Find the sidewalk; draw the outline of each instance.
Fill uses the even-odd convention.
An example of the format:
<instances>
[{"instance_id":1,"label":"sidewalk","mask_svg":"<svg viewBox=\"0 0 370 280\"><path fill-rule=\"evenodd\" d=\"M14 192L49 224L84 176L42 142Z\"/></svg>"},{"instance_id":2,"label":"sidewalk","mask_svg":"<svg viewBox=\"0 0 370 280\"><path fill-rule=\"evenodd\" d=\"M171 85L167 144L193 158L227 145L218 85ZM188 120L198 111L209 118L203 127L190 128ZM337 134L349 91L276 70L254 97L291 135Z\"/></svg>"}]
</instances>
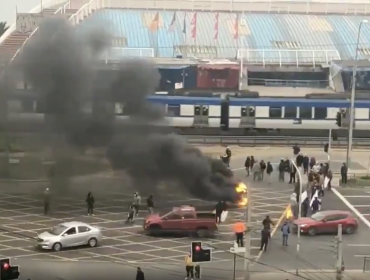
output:
<instances>
[{"instance_id":1,"label":"sidewalk","mask_svg":"<svg viewBox=\"0 0 370 280\"><path fill-rule=\"evenodd\" d=\"M334 272L332 273L318 271L312 272L300 273L300 275L296 277L295 273L290 274L288 273L259 273L251 274L250 280L305 280L303 279L312 280L325 280L336 279L336 275ZM370 273L354 272L344 272L342 280L366 280L370 279ZM242 278L238 278L238 280L244 279Z\"/></svg>"}]
</instances>

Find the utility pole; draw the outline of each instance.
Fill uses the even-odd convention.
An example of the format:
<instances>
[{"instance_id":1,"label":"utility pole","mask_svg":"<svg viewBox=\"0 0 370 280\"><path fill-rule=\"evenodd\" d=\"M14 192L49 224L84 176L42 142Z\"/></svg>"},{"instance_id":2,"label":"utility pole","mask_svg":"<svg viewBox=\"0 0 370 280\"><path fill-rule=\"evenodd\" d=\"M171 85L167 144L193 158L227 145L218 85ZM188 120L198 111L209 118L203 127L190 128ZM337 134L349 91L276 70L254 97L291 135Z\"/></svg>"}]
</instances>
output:
<instances>
[{"instance_id":1,"label":"utility pole","mask_svg":"<svg viewBox=\"0 0 370 280\"><path fill-rule=\"evenodd\" d=\"M251 189L248 185L247 192L247 197L246 218L246 228L247 230L245 234L245 244L244 242L245 247L244 266L245 274L244 276L244 280L249 280L250 278L250 257L251 237L251 233L250 226L251 228L252 211L251 190Z\"/></svg>"},{"instance_id":2,"label":"utility pole","mask_svg":"<svg viewBox=\"0 0 370 280\"><path fill-rule=\"evenodd\" d=\"M336 280L341 280L343 276L342 274L343 260L343 253L342 234L342 226L340 223L338 226L338 232L336 240L336 255L337 259L336 264Z\"/></svg>"}]
</instances>

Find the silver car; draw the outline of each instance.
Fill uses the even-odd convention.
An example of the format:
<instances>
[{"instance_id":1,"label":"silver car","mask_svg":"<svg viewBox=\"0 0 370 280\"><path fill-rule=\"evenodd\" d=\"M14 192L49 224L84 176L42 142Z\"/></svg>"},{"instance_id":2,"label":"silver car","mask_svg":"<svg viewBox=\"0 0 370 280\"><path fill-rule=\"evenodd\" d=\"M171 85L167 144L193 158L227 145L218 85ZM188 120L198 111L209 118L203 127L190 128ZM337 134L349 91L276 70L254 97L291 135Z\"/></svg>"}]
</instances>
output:
<instances>
[{"instance_id":1,"label":"silver car","mask_svg":"<svg viewBox=\"0 0 370 280\"><path fill-rule=\"evenodd\" d=\"M47 250L59 251L63 248L74 247L78 246L87 245L91 247L96 247L102 240L103 236L100 228L89 225L85 223L79 222L66 222L53 227L49 230L38 235L36 247Z\"/></svg>"}]
</instances>

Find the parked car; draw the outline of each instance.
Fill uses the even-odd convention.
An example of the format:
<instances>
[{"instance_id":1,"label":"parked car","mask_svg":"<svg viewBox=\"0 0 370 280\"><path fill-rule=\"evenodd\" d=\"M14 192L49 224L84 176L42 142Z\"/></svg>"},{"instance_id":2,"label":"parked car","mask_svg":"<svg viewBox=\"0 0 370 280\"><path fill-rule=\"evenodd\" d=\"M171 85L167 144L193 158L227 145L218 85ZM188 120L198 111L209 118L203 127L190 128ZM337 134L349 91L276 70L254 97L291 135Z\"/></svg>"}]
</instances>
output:
<instances>
[{"instance_id":1,"label":"parked car","mask_svg":"<svg viewBox=\"0 0 370 280\"><path fill-rule=\"evenodd\" d=\"M151 215L144 220L144 230L150 235L159 235L163 233L185 234L194 233L200 237L212 236L218 229L215 218L215 213L211 212L198 212L194 207L186 206L182 206L180 207L174 207L173 210L163 215L159 215L157 214Z\"/></svg>"},{"instance_id":2,"label":"parked car","mask_svg":"<svg viewBox=\"0 0 370 280\"><path fill-rule=\"evenodd\" d=\"M298 219L293 222L293 232L297 233L299 224L301 233L306 234L313 236L317 234L328 233L336 234L338 231L338 225L341 224L342 225L343 233L351 234L355 233L358 228L358 223L357 219L353 216L351 212L335 210L336 211L324 211L318 212L311 216L312 217L307 217Z\"/></svg>"},{"instance_id":3,"label":"parked car","mask_svg":"<svg viewBox=\"0 0 370 280\"><path fill-rule=\"evenodd\" d=\"M100 228L89 225L85 223L79 222L66 222L53 227L49 230L38 235L37 240L36 247L41 249L59 251L65 248L87 245L91 247L96 247L102 240L102 233Z\"/></svg>"}]
</instances>

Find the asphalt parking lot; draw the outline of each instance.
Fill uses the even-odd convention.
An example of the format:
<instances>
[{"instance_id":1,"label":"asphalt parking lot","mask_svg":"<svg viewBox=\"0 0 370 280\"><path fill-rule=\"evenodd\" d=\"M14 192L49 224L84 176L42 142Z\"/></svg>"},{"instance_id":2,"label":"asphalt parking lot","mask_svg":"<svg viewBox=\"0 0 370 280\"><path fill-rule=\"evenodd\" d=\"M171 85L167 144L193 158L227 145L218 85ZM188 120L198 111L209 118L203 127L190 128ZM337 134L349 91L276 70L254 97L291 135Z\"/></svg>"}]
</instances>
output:
<instances>
[{"instance_id":1,"label":"asphalt parking lot","mask_svg":"<svg viewBox=\"0 0 370 280\"><path fill-rule=\"evenodd\" d=\"M43 201L32 194L24 193L20 195L11 191L3 191L0 196L0 257L58 260L74 260L143 263L182 263L185 255L189 250L192 238L188 237L180 238L158 238L146 236L142 232L142 224L147 212L143 209L134 225L125 225L128 206L132 199L132 193L130 189L126 194L114 192L97 198L95 216L86 216L86 206L83 199L70 196L64 196L52 201L51 208L51 215L43 216ZM57 252L44 252L34 249L34 239L38 234L63 221L80 221L101 227L103 230L104 240L98 248L82 248ZM245 182L253 189L253 226L256 232L252 232L251 251L252 257L259 257L259 244L260 240L259 231L263 218L268 214L276 223L280 219L287 206L292 187L282 184L269 185L263 182L253 183L246 177ZM231 225L238 219L245 219L245 209L230 209L227 220L221 225L218 233L213 239L202 239L205 245L213 248L213 262L224 262L231 261L234 256L227 251L233 246L234 236ZM213 203L202 201L198 199L184 196L180 194L168 195L157 203L165 211L169 211L173 206L186 205L191 205L201 209L212 209Z\"/></svg>"}]
</instances>

